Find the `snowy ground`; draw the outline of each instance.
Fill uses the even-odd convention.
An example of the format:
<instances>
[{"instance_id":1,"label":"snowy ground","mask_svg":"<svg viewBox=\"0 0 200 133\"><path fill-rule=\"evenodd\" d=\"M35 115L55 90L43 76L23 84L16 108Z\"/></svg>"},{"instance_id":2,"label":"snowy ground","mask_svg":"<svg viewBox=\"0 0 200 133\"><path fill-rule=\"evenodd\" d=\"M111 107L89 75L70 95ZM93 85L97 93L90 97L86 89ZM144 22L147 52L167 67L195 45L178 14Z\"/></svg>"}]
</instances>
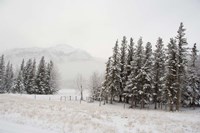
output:
<instances>
[{"instance_id":1,"label":"snowy ground","mask_svg":"<svg viewBox=\"0 0 200 133\"><path fill-rule=\"evenodd\" d=\"M73 90L68 91L63 91L59 95L51 96L36 96L36 100L34 95L22 95L4 94L0 95L0 133L27 133L25 132L34 133L80 133L133 133L178 133L200 133L200 109L183 111L177 112L170 112L150 110L131 109L125 108L124 110L123 105L118 104L112 105L105 105L99 106L98 102L94 103L80 102L75 100L75 94ZM64 97L60 102L60 96L66 96L66 102ZM71 101L69 100L69 96L72 96Z\"/></svg>"}]
</instances>

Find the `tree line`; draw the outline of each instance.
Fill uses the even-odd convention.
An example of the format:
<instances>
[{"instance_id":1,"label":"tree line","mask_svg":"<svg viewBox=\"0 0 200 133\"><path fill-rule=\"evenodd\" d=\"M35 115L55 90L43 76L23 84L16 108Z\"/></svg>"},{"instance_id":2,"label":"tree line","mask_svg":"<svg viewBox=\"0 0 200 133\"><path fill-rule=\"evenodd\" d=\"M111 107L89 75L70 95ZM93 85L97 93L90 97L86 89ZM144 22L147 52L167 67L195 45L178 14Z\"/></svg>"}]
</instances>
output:
<instances>
[{"instance_id":1,"label":"tree line","mask_svg":"<svg viewBox=\"0 0 200 133\"><path fill-rule=\"evenodd\" d=\"M34 59L35 60L30 59L25 63L24 59L23 59L20 67L19 70L14 71L12 65L9 61L6 66L5 63L4 55L2 55L0 59L0 93L6 93L35 94L55 94L58 90L57 77L57 73L54 66L54 63L51 61L47 63L46 64L45 59L43 56L41 59L38 66L36 64L36 60Z\"/></svg>"},{"instance_id":2,"label":"tree line","mask_svg":"<svg viewBox=\"0 0 200 133\"><path fill-rule=\"evenodd\" d=\"M136 45L131 37L129 44L126 37L124 35L120 48L117 40L113 49L113 54L108 60L106 64L105 76L103 83L102 88L95 92L99 97L99 99L103 99L106 103L110 102L111 104L115 101L129 103L131 108L136 107L145 108L146 105L153 104L155 109L160 108L164 108L163 105L171 111L175 110L179 110L181 106L192 106L194 107L200 105L200 73L198 73L197 58L197 52L196 43L191 49L187 47L187 40L185 37L185 29L182 22L178 29L176 37L170 39L170 41L165 48L162 38L159 37L155 46L155 50L152 50L152 44L148 41L144 47L144 45L142 37L140 37Z\"/></svg>"}]
</instances>

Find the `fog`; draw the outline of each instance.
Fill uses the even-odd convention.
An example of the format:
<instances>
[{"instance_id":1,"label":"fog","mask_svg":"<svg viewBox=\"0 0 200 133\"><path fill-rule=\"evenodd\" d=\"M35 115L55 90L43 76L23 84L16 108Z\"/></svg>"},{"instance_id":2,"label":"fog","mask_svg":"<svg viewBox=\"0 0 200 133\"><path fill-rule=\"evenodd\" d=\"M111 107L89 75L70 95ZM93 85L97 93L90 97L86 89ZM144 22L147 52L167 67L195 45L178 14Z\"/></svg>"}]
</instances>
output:
<instances>
[{"instance_id":1,"label":"fog","mask_svg":"<svg viewBox=\"0 0 200 133\"><path fill-rule=\"evenodd\" d=\"M154 44L159 36L164 39L165 44L169 43L169 38L176 36L176 32L181 21L184 23L186 29L186 36L191 47L196 42L199 49L200 37L199 39L200 31L200 0L151 0L152 1L146 0L143 1L139 0L65 0L34 0L30 1L24 0L0 0L0 40L1 52L7 49L25 47L47 47L59 44L66 44L71 45L74 47L83 49L97 57L106 58L111 55L114 44L117 39L121 40L124 35L128 38L133 37L135 42L141 35L144 39L144 42L150 41Z\"/></svg>"}]
</instances>

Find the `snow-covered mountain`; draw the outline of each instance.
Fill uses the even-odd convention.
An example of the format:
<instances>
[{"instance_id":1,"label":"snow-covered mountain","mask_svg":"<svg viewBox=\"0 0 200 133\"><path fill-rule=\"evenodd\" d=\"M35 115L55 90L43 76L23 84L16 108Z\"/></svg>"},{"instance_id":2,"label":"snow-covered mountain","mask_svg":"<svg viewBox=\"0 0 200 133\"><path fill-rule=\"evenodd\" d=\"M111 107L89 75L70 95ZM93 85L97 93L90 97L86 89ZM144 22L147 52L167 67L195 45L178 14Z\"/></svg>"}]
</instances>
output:
<instances>
[{"instance_id":1,"label":"snow-covered mountain","mask_svg":"<svg viewBox=\"0 0 200 133\"><path fill-rule=\"evenodd\" d=\"M12 49L2 52L5 56L6 61L8 61L12 62L16 69L18 68L24 58L26 62L26 60L30 59L36 59L38 64L42 56L44 56L46 61L53 60L54 64L56 64L56 66L60 75L60 79L62 80L62 85L69 87L71 87L73 84L74 79L78 73L82 74L85 78L88 78L94 71L96 72L103 73L105 66L105 60L97 58L94 57L84 50L78 49L68 45L63 44L61 45L57 45L53 47L45 48L35 48L37 47L31 48L20 48Z\"/></svg>"}]
</instances>

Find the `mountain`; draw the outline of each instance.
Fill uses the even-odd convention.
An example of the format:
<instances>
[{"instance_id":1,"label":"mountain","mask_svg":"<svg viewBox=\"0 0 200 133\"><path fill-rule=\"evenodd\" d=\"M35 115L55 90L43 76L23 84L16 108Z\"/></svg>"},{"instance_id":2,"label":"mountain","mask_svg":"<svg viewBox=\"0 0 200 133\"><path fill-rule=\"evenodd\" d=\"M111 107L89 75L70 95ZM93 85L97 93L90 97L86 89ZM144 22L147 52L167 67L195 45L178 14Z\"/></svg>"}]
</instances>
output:
<instances>
[{"instance_id":1,"label":"mountain","mask_svg":"<svg viewBox=\"0 0 200 133\"><path fill-rule=\"evenodd\" d=\"M23 59L26 61L31 58L32 59L36 59L38 64L42 56L44 56L46 61L52 60L56 66L57 69L60 76L61 82L61 86L64 87L73 87L74 85L74 81L77 74L82 74L86 79L94 72L104 73L105 64L105 60L97 58L94 57L87 52L83 50L75 48L69 45L61 44L62 45L57 45L53 47L45 48L39 48L35 47L31 48L17 48L8 50L3 52L5 56L6 61L9 61L13 63L15 69L18 69Z\"/></svg>"}]
</instances>

